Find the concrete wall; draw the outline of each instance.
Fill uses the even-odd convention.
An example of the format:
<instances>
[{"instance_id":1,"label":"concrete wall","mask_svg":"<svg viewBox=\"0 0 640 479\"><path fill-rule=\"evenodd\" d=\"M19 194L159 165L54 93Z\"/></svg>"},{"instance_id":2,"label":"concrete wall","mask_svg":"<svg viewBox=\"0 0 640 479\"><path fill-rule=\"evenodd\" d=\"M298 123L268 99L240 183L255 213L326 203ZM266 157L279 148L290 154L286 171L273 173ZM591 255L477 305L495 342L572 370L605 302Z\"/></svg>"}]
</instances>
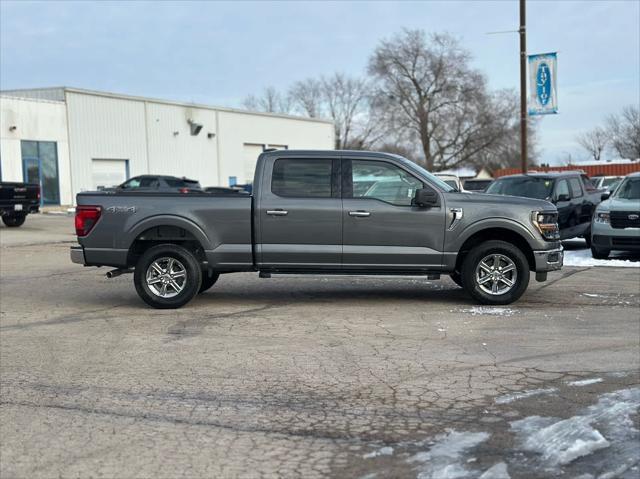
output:
<instances>
[{"instance_id":1,"label":"concrete wall","mask_svg":"<svg viewBox=\"0 0 640 479\"><path fill-rule=\"evenodd\" d=\"M21 140L44 141L57 142L57 148L60 197L63 204L70 204L72 200L72 192L66 114L66 108L65 103L31 99L22 99L4 96L0 98L0 152L2 181L23 181ZM15 130L9 130L15 125Z\"/></svg>"}]
</instances>

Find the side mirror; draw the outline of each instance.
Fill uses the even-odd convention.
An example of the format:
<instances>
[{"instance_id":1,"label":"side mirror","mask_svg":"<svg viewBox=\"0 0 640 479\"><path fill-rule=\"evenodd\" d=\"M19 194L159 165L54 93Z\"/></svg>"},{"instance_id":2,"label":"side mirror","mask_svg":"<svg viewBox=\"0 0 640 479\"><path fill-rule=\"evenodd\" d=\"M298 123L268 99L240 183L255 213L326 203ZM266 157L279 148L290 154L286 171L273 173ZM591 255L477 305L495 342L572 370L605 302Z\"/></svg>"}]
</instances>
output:
<instances>
[{"instance_id":1,"label":"side mirror","mask_svg":"<svg viewBox=\"0 0 640 479\"><path fill-rule=\"evenodd\" d=\"M559 202L563 202L570 201L570 196L567 194L561 194L557 196L556 201Z\"/></svg>"},{"instance_id":2,"label":"side mirror","mask_svg":"<svg viewBox=\"0 0 640 479\"><path fill-rule=\"evenodd\" d=\"M606 192L601 195L601 201L605 201L609 199L611 195L611 192Z\"/></svg>"},{"instance_id":3,"label":"side mirror","mask_svg":"<svg viewBox=\"0 0 640 479\"><path fill-rule=\"evenodd\" d=\"M423 188L417 190L414 197L413 204L419 207L437 206L439 202L439 196L435 191L430 188Z\"/></svg>"}]
</instances>

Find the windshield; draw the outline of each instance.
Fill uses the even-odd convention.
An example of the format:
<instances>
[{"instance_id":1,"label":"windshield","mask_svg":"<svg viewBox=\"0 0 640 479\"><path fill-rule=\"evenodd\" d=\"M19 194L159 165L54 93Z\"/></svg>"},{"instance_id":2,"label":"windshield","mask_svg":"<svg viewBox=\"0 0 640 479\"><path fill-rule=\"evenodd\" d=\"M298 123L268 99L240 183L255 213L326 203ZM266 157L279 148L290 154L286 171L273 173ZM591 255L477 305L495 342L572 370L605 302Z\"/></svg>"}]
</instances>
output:
<instances>
[{"instance_id":1,"label":"windshield","mask_svg":"<svg viewBox=\"0 0 640 479\"><path fill-rule=\"evenodd\" d=\"M618 182L621 179L617 177L612 177L610 178L605 178L602 182L602 187L609 187L614 184Z\"/></svg>"},{"instance_id":2,"label":"windshield","mask_svg":"<svg viewBox=\"0 0 640 479\"><path fill-rule=\"evenodd\" d=\"M522 177L514 177L498 179L487 188L486 193L493 194L516 196L539 199L545 199L550 197L553 189L554 180L547 178L524 176Z\"/></svg>"},{"instance_id":3,"label":"windshield","mask_svg":"<svg viewBox=\"0 0 640 479\"><path fill-rule=\"evenodd\" d=\"M636 200L640 200L640 177L626 178L620 185L615 192L613 196L617 198L623 199Z\"/></svg>"},{"instance_id":4,"label":"windshield","mask_svg":"<svg viewBox=\"0 0 640 479\"><path fill-rule=\"evenodd\" d=\"M446 192L451 192L456 191L456 188L453 188L433 174L429 172L425 169L419 165L410 161L405 158L397 156L393 156L397 159L402 162L403 165L414 172L426 178L431 182Z\"/></svg>"}]
</instances>

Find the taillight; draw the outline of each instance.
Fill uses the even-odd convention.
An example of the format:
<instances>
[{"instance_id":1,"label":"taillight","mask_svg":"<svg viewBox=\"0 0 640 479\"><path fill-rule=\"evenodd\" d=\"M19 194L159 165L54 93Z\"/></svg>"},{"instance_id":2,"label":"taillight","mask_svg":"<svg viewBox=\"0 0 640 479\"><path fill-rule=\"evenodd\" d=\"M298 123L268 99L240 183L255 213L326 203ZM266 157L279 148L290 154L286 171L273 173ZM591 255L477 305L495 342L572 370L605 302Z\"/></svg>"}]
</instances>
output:
<instances>
[{"instance_id":1,"label":"taillight","mask_svg":"<svg viewBox=\"0 0 640 479\"><path fill-rule=\"evenodd\" d=\"M41 198L41 193L40 186L37 186L37 200L40 200Z\"/></svg>"},{"instance_id":2,"label":"taillight","mask_svg":"<svg viewBox=\"0 0 640 479\"><path fill-rule=\"evenodd\" d=\"M101 213L101 206L83 206L76 206L75 223L75 227L77 236L82 237L86 236L96 224L100 217Z\"/></svg>"},{"instance_id":3,"label":"taillight","mask_svg":"<svg viewBox=\"0 0 640 479\"><path fill-rule=\"evenodd\" d=\"M188 188L184 188L184 187L179 189L179 192L183 194L189 193L190 190Z\"/></svg>"}]
</instances>

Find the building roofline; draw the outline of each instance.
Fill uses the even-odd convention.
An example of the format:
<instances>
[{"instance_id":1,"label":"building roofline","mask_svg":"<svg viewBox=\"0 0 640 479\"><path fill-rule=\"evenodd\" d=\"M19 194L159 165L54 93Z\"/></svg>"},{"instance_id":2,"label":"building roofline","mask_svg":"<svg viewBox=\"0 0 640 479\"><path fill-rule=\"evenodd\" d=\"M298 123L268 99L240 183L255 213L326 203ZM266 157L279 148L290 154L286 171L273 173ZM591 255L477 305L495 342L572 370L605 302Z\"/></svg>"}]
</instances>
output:
<instances>
[{"instance_id":1,"label":"building roofline","mask_svg":"<svg viewBox=\"0 0 640 479\"><path fill-rule=\"evenodd\" d=\"M28 101L40 103L49 103L59 105L63 105L66 103L62 100L55 100L39 98L26 97L20 96L16 96L9 94L0 91L0 98L7 99L24 101Z\"/></svg>"},{"instance_id":2,"label":"building roofline","mask_svg":"<svg viewBox=\"0 0 640 479\"><path fill-rule=\"evenodd\" d=\"M227 107L222 107L198 103L169 100L151 97L147 97L80 88L64 86L58 86L56 87L47 87L5 90L6 92L31 91L61 90L65 93L67 92L97 96L116 99L124 99L134 101L163 104L177 106L198 108L216 111L269 117L328 124L332 125L335 123L331 120L316 118L311 118L293 115L263 112ZM5 94L2 90L0 94Z\"/></svg>"},{"instance_id":3,"label":"building roofline","mask_svg":"<svg viewBox=\"0 0 640 479\"><path fill-rule=\"evenodd\" d=\"M62 87L65 92L91 95L117 99L163 104L177 106L199 108L222 112L245 114L295 120L329 124L333 125L333 121L325 119L311 118L292 115L245 110L239 108L223 107L192 102L186 102L147 97L94 90L71 87Z\"/></svg>"}]
</instances>

